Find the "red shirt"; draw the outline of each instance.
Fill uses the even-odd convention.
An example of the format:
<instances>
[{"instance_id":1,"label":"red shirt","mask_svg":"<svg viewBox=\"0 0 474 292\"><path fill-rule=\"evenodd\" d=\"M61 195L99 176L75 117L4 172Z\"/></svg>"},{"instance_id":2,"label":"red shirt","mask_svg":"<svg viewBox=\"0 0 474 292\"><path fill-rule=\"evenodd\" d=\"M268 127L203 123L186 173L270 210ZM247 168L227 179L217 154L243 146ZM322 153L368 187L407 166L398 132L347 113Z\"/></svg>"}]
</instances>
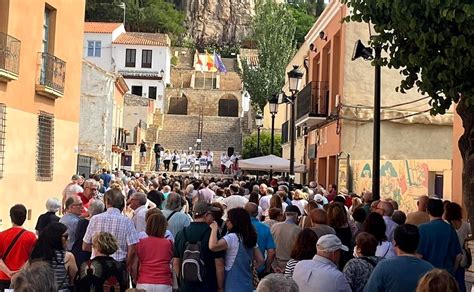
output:
<instances>
[{"instance_id":1,"label":"red shirt","mask_svg":"<svg viewBox=\"0 0 474 292\"><path fill-rule=\"evenodd\" d=\"M173 254L173 243L169 239L153 237L146 237L148 238L141 239L137 245L137 253L139 260L139 271L137 283L144 284L152 284L173 285L172 274L170 265Z\"/></svg>"},{"instance_id":2,"label":"red shirt","mask_svg":"<svg viewBox=\"0 0 474 292\"><path fill-rule=\"evenodd\" d=\"M78 193L76 194L80 197L83 204L83 208L81 212L81 216L86 217L88 216L88 210L90 206L90 205L93 201L92 197L91 199L90 197L89 199L84 196L83 193Z\"/></svg>"},{"instance_id":3,"label":"red shirt","mask_svg":"<svg viewBox=\"0 0 474 292\"><path fill-rule=\"evenodd\" d=\"M27 261L29 257L33 247L36 241L36 235L30 231L26 231L20 236L13 247L10 251L5 260L6 266L12 271L16 271L22 268L22 267ZM23 228L21 227L13 227L0 233L0 257L4 257L3 256L12 241L16 236ZM4 273L0 270L0 280L10 281L10 278Z\"/></svg>"}]
</instances>

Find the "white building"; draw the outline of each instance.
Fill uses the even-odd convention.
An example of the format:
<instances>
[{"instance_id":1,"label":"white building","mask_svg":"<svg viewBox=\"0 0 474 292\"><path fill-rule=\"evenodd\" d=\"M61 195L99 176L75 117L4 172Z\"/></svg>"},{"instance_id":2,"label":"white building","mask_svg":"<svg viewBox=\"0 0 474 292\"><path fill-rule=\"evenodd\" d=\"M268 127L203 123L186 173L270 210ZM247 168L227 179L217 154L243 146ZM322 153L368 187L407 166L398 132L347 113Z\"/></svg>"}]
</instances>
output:
<instances>
[{"instance_id":1,"label":"white building","mask_svg":"<svg viewBox=\"0 0 474 292\"><path fill-rule=\"evenodd\" d=\"M124 78L132 94L150 98L155 100L155 107L160 108L163 112L163 102L165 94L166 84L170 83L171 52L170 47L171 42L167 34L149 33L126 32L122 23L113 23L85 22L84 49L84 58L106 70L121 74Z\"/></svg>"}]
</instances>

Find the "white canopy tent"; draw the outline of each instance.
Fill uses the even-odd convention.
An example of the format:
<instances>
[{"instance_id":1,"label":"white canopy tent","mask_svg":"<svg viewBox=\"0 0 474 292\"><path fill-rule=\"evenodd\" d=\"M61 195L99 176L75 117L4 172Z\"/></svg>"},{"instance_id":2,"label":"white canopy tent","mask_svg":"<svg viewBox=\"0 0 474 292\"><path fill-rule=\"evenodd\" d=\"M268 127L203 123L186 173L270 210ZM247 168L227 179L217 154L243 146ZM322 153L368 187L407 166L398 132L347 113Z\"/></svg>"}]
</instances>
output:
<instances>
[{"instance_id":1,"label":"white canopy tent","mask_svg":"<svg viewBox=\"0 0 474 292\"><path fill-rule=\"evenodd\" d=\"M240 168L244 170L252 170L269 171L271 170L279 172L289 172L290 164L290 160L286 159L273 155L269 155L265 156L262 156L238 161ZM299 173L305 173L305 165L297 163L295 163L294 170Z\"/></svg>"}]
</instances>

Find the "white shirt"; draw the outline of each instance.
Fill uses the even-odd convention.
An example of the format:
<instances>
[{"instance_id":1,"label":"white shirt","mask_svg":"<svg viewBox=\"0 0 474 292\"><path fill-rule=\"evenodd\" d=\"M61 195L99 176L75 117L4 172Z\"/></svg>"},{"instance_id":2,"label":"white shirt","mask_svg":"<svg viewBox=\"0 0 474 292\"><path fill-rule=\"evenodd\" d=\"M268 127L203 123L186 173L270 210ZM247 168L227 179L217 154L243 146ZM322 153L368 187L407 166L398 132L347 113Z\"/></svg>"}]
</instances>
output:
<instances>
[{"instance_id":1,"label":"white shirt","mask_svg":"<svg viewBox=\"0 0 474 292\"><path fill-rule=\"evenodd\" d=\"M231 195L231 196L224 199L224 204L227 206L226 211L230 210L231 209L241 207L243 208L248 201L249 200L244 197L239 195Z\"/></svg>"},{"instance_id":2,"label":"white shirt","mask_svg":"<svg viewBox=\"0 0 474 292\"><path fill-rule=\"evenodd\" d=\"M338 266L328 259L317 255L316 254L312 260L303 260L297 263L293 273L293 279L297 283L300 292L328 291L333 292L349 292L351 289L344 274L338 270Z\"/></svg>"},{"instance_id":3,"label":"white shirt","mask_svg":"<svg viewBox=\"0 0 474 292\"><path fill-rule=\"evenodd\" d=\"M270 200L272 196L273 195L268 195L261 197L259 201L259 205L262 209L265 212L268 208L269 210L270 204Z\"/></svg>"},{"instance_id":4,"label":"white shirt","mask_svg":"<svg viewBox=\"0 0 474 292\"><path fill-rule=\"evenodd\" d=\"M147 209L146 205L143 205L139 207L133 212L132 220L137 231L137 232L141 232L146 230L146 223L145 218L147 210Z\"/></svg>"},{"instance_id":5,"label":"white shirt","mask_svg":"<svg viewBox=\"0 0 474 292\"><path fill-rule=\"evenodd\" d=\"M235 259L238 253L239 245L240 241L238 237L235 233L229 233L222 238L227 242L227 247L225 255L225 270L228 271L231 269L235 261Z\"/></svg>"},{"instance_id":6,"label":"white shirt","mask_svg":"<svg viewBox=\"0 0 474 292\"><path fill-rule=\"evenodd\" d=\"M292 204L296 206L300 209L301 214L305 214L304 209L304 208L308 203L308 201L304 199L300 199L302 200L294 200L293 199Z\"/></svg>"},{"instance_id":7,"label":"white shirt","mask_svg":"<svg viewBox=\"0 0 474 292\"><path fill-rule=\"evenodd\" d=\"M390 243L391 242L393 241L394 231L398 224L391 219L391 217L387 216L383 216L386 226L386 233L387 239Z\"/></svg>"},{"instance_id":8,"label":"white shirt","mask_svg":"<svg viewBox=\"0 0 474 292\"><path fill-rule=\"evenodd\" d=\"M391 242L385 241L381 242L383 243L377 245L375 256L378 256L386 259L397 256L394 250L394 247Z\"/></svg>"}]
</instances>

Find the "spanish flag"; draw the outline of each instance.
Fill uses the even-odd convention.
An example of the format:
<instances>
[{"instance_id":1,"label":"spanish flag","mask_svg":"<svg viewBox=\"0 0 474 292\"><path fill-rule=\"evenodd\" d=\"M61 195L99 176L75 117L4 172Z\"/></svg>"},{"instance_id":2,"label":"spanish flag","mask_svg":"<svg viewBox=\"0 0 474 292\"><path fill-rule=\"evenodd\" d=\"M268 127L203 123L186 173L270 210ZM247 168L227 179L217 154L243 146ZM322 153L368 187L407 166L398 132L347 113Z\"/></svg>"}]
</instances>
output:
<instances>
[{"instance_id":1,"label":"spanish flag","mask_svg":"<svg viewBox=\"0 0 474 292\"><path fill-rule=\"evenodd\" d=\"M206 50L207 63L208 71L213 71L213 69L215 69L214 61L213 56L211 56Z\"/></svg>"}]
</instances>

